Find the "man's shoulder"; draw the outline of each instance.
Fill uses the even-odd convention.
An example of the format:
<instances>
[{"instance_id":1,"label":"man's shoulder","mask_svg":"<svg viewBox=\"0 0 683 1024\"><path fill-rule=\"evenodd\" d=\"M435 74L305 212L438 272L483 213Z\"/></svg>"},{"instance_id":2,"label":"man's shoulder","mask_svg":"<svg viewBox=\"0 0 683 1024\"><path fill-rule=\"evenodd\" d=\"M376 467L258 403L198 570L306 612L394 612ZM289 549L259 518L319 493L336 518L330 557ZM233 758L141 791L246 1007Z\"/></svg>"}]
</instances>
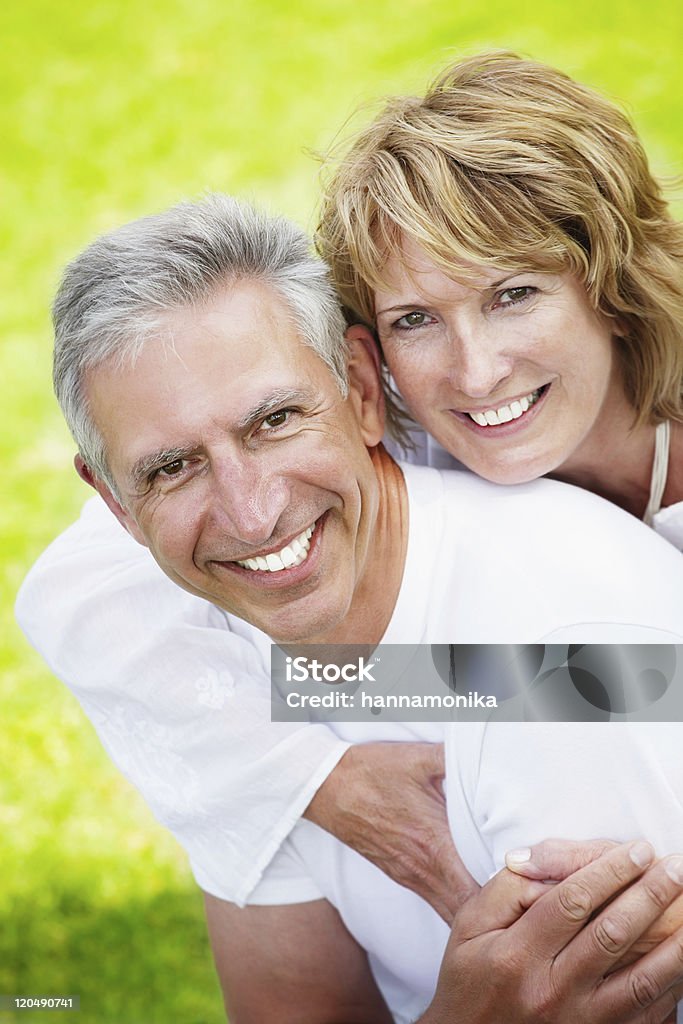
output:
<instances>
[{"instance_id":1,"label":"man's shoulder","mask_svg":"<svg viewBox=\"0 0 683 1024\"><path fill-rule=\"evenodd\" d=\"M583 488L544 477L524 484L501 485L490 482L468 471L429 469L430 473L438 475L444 501L449 509L457 509L461 518L473 523L494 521L501 527L511 522L525 534L551 538L563 542L580 540L587 548L608 538L612 544L635 544L636 550L665 552L663 557L673 562L676 553L639 520L614 504ZM417 467L407 468L412 476Z\"/></svg>"},{"instance_id":2,"label":"man's shoulder","mask_svg":"<svg viewBox=\"0 0 683 1024\"><path fill-rule=\"evenodd\" d=\"M546 479L512 486L495 485L466 472L409 467L406 476L410 497L411 545L414 530L421 534L420 559L429 568L430 619L439 635L462 636L462 642L505 642L538 639L564 629L574 640L616 642L632 636L632 642L646 642L636 629L647 631L648 642L669 642L683 635L683 563L679 552L632 516L587 491ZM441 517L424 496L441 493Z\"/></svg>"}]
</instances>

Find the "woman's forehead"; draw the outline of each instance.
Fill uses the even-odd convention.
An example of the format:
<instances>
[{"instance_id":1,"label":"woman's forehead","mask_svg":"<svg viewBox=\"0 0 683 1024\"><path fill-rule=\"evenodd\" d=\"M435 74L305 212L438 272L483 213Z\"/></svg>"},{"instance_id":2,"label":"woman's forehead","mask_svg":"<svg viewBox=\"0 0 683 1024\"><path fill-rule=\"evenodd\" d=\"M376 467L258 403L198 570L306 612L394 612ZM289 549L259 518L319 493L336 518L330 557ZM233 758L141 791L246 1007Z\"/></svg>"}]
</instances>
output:
<instances>
[{"instance_id":1,"label":"woman's forehead","mask_svg":"<svg viewBox=\"0 0 683 1024\"><path fill-rule=\"evenodd\" d=\"M444 289L453 290L461 289L465 292L488 290L504 283L507 278L522 272L547 272L561 268L521 262L511 257L506 261L500 258L489 263L459 258L447 261L431 253L414 240L404 236L400 245L385 260L374 289L376 305L391 295L413 291L423 295L430 292L438 293Z\"/></svg>"}]
</instances>

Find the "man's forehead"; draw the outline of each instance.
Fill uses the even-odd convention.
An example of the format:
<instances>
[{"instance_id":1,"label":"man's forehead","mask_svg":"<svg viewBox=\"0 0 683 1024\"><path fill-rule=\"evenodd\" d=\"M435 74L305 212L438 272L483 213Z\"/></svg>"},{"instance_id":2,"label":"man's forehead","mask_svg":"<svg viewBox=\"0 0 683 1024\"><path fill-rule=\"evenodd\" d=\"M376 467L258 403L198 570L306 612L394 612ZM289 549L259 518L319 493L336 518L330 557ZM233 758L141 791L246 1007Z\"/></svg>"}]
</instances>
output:
<instances>
[{"instance_id":1,"label":"man's forehead","mask_svg":"<svg viewBox=\"0 0 683 1024\"><path fill-rule=\"evenodd\" d=\"M144 343L133 347L129 353L120 352L85 373L85 387L89 395L97 395L97 405L103 405L106 393L122 387L142 397L146 391L151 394L165 387L171 400L175 391L182 402L183 391L191 385L191 375L206 368L206 393L214 385L219 385L223 395L229 395L239 420L251 417L251 407L271 405L279 393L298 389L307 390L335 379L324 359L307 344L294 313L273 287L262 282L247 280L218 288L200 304L168 310Z\"/></svg>"},{"instance_id":2,"label":"man's forehead","mask_svg":"<svg viewBox=\"0 0 683 1024\"><path fill-rule=\"evenodd\" d=\"M220 282L208 290L202 299L197 299L189 304L171 308L167 312L168 319L175 324L190 328L199 322L209 323L215 318L219 323L224 316L233 320L241 317L259 322L269 322L274 326L288 323L290 310L284 298L271 283L253 278L240 278L235 280Z\"/></svg>"}]
</instances>

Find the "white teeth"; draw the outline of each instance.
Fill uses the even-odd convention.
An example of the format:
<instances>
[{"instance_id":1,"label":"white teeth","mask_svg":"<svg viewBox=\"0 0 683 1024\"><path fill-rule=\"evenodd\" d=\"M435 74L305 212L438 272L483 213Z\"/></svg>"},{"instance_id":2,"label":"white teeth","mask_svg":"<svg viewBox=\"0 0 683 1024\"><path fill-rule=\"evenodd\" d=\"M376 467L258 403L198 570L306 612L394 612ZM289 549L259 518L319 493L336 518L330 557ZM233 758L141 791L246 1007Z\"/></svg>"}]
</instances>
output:
<instances>
[{"instance_id":1,"label":"white teeth","mask_svg":"<svg viewBox=\"0 0 683 1024\"><path fill-rule=\"evenodd\" d=\"M281 558L283 562L286 567L291 567L294 563L296 559L296 555L290 546L286 546L283 550L281 554Z\"/></svg>"},{"instance_id":2,"label":"white teeth","mask_svg":"<svg viewBox=\"0 0 683 1024\"><path fill-rule=\"evenodd\" d=\"M241 561L237 561L237 564L247 569L272 572L278 572L284 569L300 565L306 559L310 546L310 540L315 528L315 523L304 531L280 551L270 553L264 556L257 556Z\"/></svg>"},{"instance_id":3,"label":"white teeth","mask_svg":"<svg viewBox=\"0 0 683 1024\"><path fill-rule=\"evenodd\" d=\"M467 414L479 425L483 427L503 424L519 418L524 413L540 398L540 388L526 396L514 401L509 405L504 405L495 410L491 409L484 412L471 412Z\"/></svg>"}]
</instances>

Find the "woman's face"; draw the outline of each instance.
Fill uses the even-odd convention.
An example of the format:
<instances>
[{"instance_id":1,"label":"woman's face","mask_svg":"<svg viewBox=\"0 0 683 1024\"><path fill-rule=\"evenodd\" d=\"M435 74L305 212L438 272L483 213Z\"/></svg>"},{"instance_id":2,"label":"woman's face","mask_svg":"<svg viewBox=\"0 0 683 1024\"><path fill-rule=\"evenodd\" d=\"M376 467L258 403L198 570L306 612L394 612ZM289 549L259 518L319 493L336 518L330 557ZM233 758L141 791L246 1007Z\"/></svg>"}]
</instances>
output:
<instances>
[{"instance_id":1,"label":"woman's face","mask_svg":"<svg viewBox=\"0 0 683 1024\"><path fill-rule=\"evenodd\" d=\"M626 401L614 352L614 322L595 313L582 284L570 273L553 275L535 271L510 273L489 267L475 268L471 282L464 286L445 275L416 244L405 242L400 259L395 257L387 263L383 287L375 293L377 328L389 368L412 415L455 457L484 478L506 484L524 482L569 465L604 429L604 417Z\"/></svg>"}]
</instances>

